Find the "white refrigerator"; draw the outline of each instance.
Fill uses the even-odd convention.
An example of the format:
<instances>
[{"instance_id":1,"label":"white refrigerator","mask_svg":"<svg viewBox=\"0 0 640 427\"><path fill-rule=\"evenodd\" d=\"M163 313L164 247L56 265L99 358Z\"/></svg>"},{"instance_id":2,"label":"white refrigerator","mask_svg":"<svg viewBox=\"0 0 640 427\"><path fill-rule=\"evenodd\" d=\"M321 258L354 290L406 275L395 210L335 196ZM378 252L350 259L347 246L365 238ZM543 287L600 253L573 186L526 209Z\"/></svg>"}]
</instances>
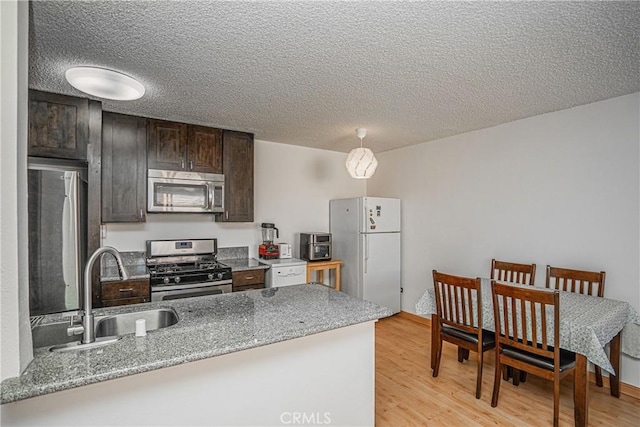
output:
<instances>
[{"instance_id":1,"label":"white refrigerator","mask_svg":"<svg viewBox=\"0 0 640 427\"><path fill-rule=\"evenodd\" d=\"M350 295L364 299L389 308L395 313L401 312L401 219L400 200L392 198L362 197L358 198L330 200L330 230L332 237L332 258L342 260L341 279L341 290Z\"/></svg>"}]
</instances>

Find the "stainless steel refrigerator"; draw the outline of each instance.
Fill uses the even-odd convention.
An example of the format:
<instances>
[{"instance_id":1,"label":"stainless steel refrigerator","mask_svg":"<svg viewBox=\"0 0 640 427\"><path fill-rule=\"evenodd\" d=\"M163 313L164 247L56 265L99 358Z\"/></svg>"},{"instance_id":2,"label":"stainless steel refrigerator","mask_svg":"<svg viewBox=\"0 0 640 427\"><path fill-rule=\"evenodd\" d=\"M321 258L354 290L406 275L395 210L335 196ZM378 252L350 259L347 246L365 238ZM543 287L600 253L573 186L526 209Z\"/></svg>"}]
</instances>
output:
<instances>
[{"instance_id":1,"label":"stainless steel refrigerator","mask_svg":"<svg viewBox=\"0 0 640 427\"><path fill-rule=\"evenodd\" d=\"M30 315L38 315L78 309L81 295L82 267L86 258L87 224L87 170L86 163L69 161L37 158L29 158L28 169L28 222Z\"/></svg>"},{"instance_id":2,"label":"stainless steel refrigerator","mask_svg":"<svg viewBox=\"0 0 640 427\"><path fill-rule=\"evenodd\" d=\"M330 200L330 230L332 237L332 257L343 261L341 272L341 289L346 293L388 307L395 313L400 312L401 296L401 206L400 199L371 197L362 197L358 198Z\"/></svg>"}]
</instances>

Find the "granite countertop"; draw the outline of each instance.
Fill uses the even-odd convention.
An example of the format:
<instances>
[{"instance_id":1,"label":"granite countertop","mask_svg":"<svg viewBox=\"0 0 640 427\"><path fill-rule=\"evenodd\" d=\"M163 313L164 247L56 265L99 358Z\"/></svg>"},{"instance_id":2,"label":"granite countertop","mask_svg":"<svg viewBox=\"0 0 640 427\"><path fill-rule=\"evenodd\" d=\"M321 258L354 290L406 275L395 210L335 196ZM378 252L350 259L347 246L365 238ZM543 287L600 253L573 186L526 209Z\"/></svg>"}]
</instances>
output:
<instances>
[{"instance_id":1,"label":"granite countertop","mask_svg":"<svg viewBox=\"0 0 640 427\"><path fill-rule=\"evenodd\" d=\"M269 269L271 266L260 263L257 259L248 257L248 247L233 247L229 248L219 248L218 260L224 264L232 268L232 272L256 269ZM146 256L145 252L121 252L123 262L130 274L130 279L148 279L150 276L146 264ZM101 261L100 279L102 282L119 281L120 277L118 269L114 258L110 256L104 256Z\"/></svg>"},{"instance_id":2,"label":"granite countertop","mask_svg":"<svg viewBox=\"0 0 640 427\"><path fill-rule=\"evenodd\" d=\"M220 260L220 262L232 268L232 272L241 271L251 270L258 269L269 269L270 265L260 263L259 261L253 258L241 258L237 259L230 259Z\"/></svg>"},{"instance_id":3,"label":"granite countertop","mask_svg":"<svg viewBox=\"0 0 640 427\"><path fill-rule=\"evenodd\" d=\"M248 249L247 245L242 247L237 247L219 248L217 259L222 263L232 268L232 272L260 269L269 269L270 266L261 263L257 260L248 256Z\"/></svg>"},{"instance_id":4,"label":"granite countertop","mask_svg":"<svg viewBox=\"0 0 640 427\"><path fill-rule=\"evenodd\" d=\"M175 308L180 320L175 326L148 332L146 337L136 337L132 334L126 335L116 343L92 349L67 352L50 352L47 347L34 350L34 359L21 376L4 380L1 385L1 403L7 403L54 392L221 355L292 339L378 319L392 314L389 309L345 294L324 286L310 284L224 294L94 310L96 315L110 315L166 307Z\"/></svg>"}]
</instances>

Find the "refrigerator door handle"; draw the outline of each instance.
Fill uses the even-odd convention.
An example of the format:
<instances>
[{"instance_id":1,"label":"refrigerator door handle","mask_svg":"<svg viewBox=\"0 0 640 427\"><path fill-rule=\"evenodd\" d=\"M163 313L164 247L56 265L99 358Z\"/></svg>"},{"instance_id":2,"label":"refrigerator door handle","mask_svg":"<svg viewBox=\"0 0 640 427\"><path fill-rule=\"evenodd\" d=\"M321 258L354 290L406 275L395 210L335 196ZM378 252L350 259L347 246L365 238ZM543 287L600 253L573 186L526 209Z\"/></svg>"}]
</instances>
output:
<instances>
[{"instance_id":1,"label":"refrigerator door handle","mask_svg":"<svg viewBox=\"0 0 640 427\"><path fill-rule=\"evenodd\" d=\"M75 171L64 171L65 189L65 205L63 209L67 211L68 218L68 222L63 223L63 247L65 244L65 240L73 254L73 262L69 263L70 260L63 257L63 275L67 288L65 294L65 305L67 309L72 309L77 308L82 288L81 284L82 270L80 250L81 244L81 239L79 197L80 174ZM70 284L68 279L73 279L75 289L69 288Z\"/></svg>"},{"instance_id":2,"label":"refrigerator door handle","mask_svg":"<svg viewBox=\"0 0 640 427\"><path fill-rule=\"evenodd\" d=\"M364 262L365 260L364 267L364 271L365 275L367 273L367 269L369 256L369 240L368 235L365 234L364 236L365 242L365 253Z\"/></svg>"}]
</instances>

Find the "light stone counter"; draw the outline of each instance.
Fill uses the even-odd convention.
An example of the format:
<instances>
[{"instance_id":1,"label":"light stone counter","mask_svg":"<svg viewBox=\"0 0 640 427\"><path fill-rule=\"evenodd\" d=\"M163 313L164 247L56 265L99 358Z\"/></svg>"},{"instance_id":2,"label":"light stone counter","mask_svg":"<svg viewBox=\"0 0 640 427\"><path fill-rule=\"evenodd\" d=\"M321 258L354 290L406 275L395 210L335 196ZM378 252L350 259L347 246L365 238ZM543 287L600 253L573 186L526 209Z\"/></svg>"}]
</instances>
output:
<instances>
[{"instance_id":1,"label":"light stone counter","mask_svg":"<svg viewBox=\"0 0 640 427\"><path fill-rule=\"evenodd\" d=\"M232 272L241 271L261 269L269 269L271 265L262 264L257 260L253 258L243 258L239 259L232 259L220 260L220 262L232 268Z\"/></svg>"},{"instance_id":2,"label":"light stone counter","mask_svg":"<svg viewBox=\"0 0 640 427\"><path fill-rule=\"evenodd\" d=\"M298 285L293 286L143 304L96 310L96 315L115 314L164 307L174 307L180 319L176 325L148 333L146 337L125 336L117 343L93 349L60 353L51 352L46 348L35 349L33 361L21 376L4 380L1 385L1 404L159 369L312 335L378 319L392 314L390 310L320 285Z\"/></svg>"}]
</instances>

